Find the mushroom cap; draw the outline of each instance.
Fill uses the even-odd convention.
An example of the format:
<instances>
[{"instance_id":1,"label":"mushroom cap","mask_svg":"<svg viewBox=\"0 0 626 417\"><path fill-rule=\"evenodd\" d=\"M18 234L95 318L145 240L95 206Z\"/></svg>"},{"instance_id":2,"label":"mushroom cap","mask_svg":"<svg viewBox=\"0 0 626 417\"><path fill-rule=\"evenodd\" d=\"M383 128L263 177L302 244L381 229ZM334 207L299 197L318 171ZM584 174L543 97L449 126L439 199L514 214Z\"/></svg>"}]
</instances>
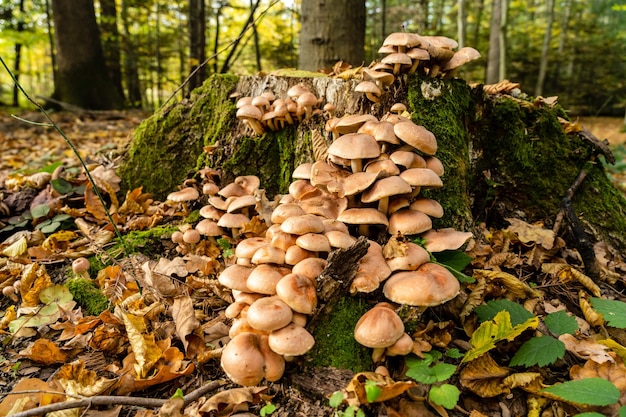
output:
<instances>
[{"instance_id":1,"label":"mushroom cap","mask_svg":"<svg viewBox=\"0 0 626 417\"><path fill-rule=\"evenodd\" d=\"M194 244L198 243L201 239L201 235L200 234L196 229L191 228L186 230L183 233L183 240L185 243Z\"/></svg>"},{"instance_id":2,"label":"mushroom cap","mask_svg":"<svg viewBox=\"0 0 626 417\"><path fill-rule=\"evenodd\" d=\"M422 233L432 228L432 220L425 214L418 211L412 210L409 207L404 209L401 209L391 214L389 218L389 233L395 235L399 233L403 235L413 235Z\"/></svg>"},{"instance_id":3,"label":"mushroom cap","mask_svg":"<svg viewBox=\"0 0 626 417\"><path fill-rule=\"evenodd\" d=\"M457 68L465 64L478 59L482 56L476 49L467 46L462 48L455 52L451 59L442 67L442 71L449 71Z\"/></svg>"},{"instance_id":4,"label":"mushroom cap","mask_svg":"<svg viewBox=\"0 0 626 417\"><path fill-rule=\"evenodd\" d=\"M354 91L358 92L367 93L379 98L382 93L381 89L375 82L367 80L365 80L356 85Z\"/></svg>"},{"instance_id":5,"label":"mushroom cap","mask_svg":"<svg viewBox=\"0 0 626 417\"><path fill-rule=\"evenodd\" d=\"M380 200L391 196L411 193L412 189L411 185L400 176L391 176L377 180L370 188L363 192L361 199L362 202L368 203Z\"/></svg>"},{"instance_id":6,"label":"mushroom cap","mask_svg":"<svg viewBox=\"0 0 626 417\"><path fill-rule=\"evenodd\" d=\"M393 144L398 146L401 142L395 134L394 128L394 124L388 121L380 121L374 128L372 134L377 142L383 142Z\"/></svg>"},{"instance_id":7,"label":"mushroom cap","mask_svg":"<svg viewBox=\"0 0 626 417\"><path fill-rule=\"evenodd\" d=\"M307 91L298 96L297 100L297 104L304 107L309 107L313 106L318 103L317 102L317 98L314 94L309 91Z\"/></svg>"},{"instance_id":8,"label":"mushroom cap","mask_svg":"<svg viewBox=\"0 0 626 417\"><path fill-rule=\"evenodd\" d=\"M224 213L220 218L217 224L221 227L232 228L237 228L235 229L242 228L246 224L250 222L250 219L246 215L239 213Z\"/></svg>"},{"instance_id":9,"label":"mushroom cap","mask_svg":"<svg viewBox=\"0 0 626 417\"><path fill-rule=\"evenodd\" d=\"M262 119L263 113L259 108L251 104L247 104L239 108L236 113L236 117L239 119L252 119L260 121Z\"/></svg>"},{"instance_id":10,"label":"mushroom cap","mask_svg":"<svg viewBox=\"0 0 626 417\"><path fill-rule=\"evenodd\" d=\"M354 333L355 340L362 345L371 348L385 348L394 344L404 333L404 325L401 319L388 303L379 303L363 315L358 321L355 326Z\"/></svg>"},{"instance_id":11,"label":"mushroom cap","mask_svg":"<svg viewBox=\"0 0 626 417\"><path fill-rule=\"evenodd\" d=\"M247 194L246 195L234 197L228 206L227 211L229 213L235 212L244 208L251 207L255 207L257 203L255 196Z\"/></svg>"},{"instance_id":12,"label":"mushroom cap","mask_svg":"<svg viewBox=\"0 0 626 417\"><path fill-rule=\"evenodd\" d=\"M228 184L219 190L218 194L226 199L230 197L237 197L249 194L247 190L238 183L233 182Z\"/></svg>"},{"instance_id":13,"label":"mushroom cap","mask_svg":"<svg viewBox=\"0 0 626 417\"><path fill-rule=\"evenodd\" d=\"M265 360L260 350L260 335L249 332L243 332L232 338L223 350L220 361L222 368L226 374L234 383L245 386L254 386L259 384L265 375Z\"/></svg>"},{"instance_id":14,"label":"mushroom cap","mask_svg":"<svg viewBox=\"0 0 626 417\"><path fill-rule=\"evenodd\" d=\"M270 348L275 352L281 355L292 356L299 356L304 354L312 348L315 342L313 336L303 327L299 326L294 323L291 323L284 327L271 333L268 338Z\"/></svg>"},{"instance_id":15,"label":"mushroom cap","mask_svg":"<svg viewBox=\"0 0 626 417\"><path fill-rule=\"evenodd\" d=\"M443 217L444 213L443 208L439 202L433 199L428 198L424 197L418 197L410 204L410 208L413 210L419 211L424 213L431 217L438 218Z\"/></svg>"},{"instance_id":16,"label":"mushroom cap","mask_svg":"<svg viewBox=\"0 0 626 417\"><path fill-rule=\"evenodd\" d=\"M426 165L426 167L432 170L439 176L443 176L445 169L442 162L437 158L433 156L429 156L425 158L424 158Z\"/></svg>"},{"instance_id":17,"label":"mushroom cap","mask_svg":"<svg viewBox=\"0 0 626 417\"><path fill-rule=\"evenodd\" d=\"M329 243L332 248L339 248L346 249L351 246L356 242L356 238L355 238L348 233L336 230L332 230L324 233Z\"/></svg>"},{"instance_id":18,"label":"mushroom cap","mask_svg":"<svg viewBox=\"0 0 626 417\"><path fill-rule=\"evenodd\" d=\"M440 252L446 250L454 250L458 249L473 236L471 232L466 232L458 231L452 228L443 228L445 229L433 230L429 230L420 236L426 240L425 247L429 252Z\"/></svg>"},{"instance_id":19,"label":"mushroom cap","mask_svg":"<svg viewBox=\"0 0 626 417\"><path fill-rule=\"evenodd\" d=\"M401 172L400 177L412 186L419 187L429 187L438 188L443 186L443 183L441 179L435 172L428 168L411 168Z\"/></svg>"},{"instance_id":20,"label":"mushroom cap","mask_svg":"<svg viewBox=\"0 0 626 417\"><path fill-rule=\"evenodd\" d=\"M351 196L361 192L365 190L369 187L375 182L378 177L378 173L374 172L361 171L351 174L347 177L343 179L343 192L345 196Z\"/></svg>"},{"instance_id":21,"label":"mushroom cap","mask_svg":"<svg viewBox=\"0 0 626 417\"><path fill-rule=\"evenodd\" d=\"M287 274L291 272L288 268L271 264L258 264L250 273L246 281L246 285L248 289L248 292L256 292L261 294L272 295L276 294L276 284Z\"/></svg>"},{"instance_id":22,"label":"mushroom cap","mask_svg":"<svg viewBox=\"0 0 626 417\"><path fill-rule=\"evenodd\" d=\"M252 99L251 104L262 109L270 106L270 102L266 97L262 96L257 96Z\"/></svg>"},{"instance_id":23,"label":"mushroom cap","mask_svg":"<svg viewBox=\"0 0 626 417\"><path fill-rule=\"evenodd\" d=\"M293 313L291 308L283 301L279 297L273 296L260 298L253 302L249 307L246 314L247 321L250 326L258 330L269 332L282 328L292 321Z\"/></svg>"},{"instance_id":24,"label":"mushroom cap","mask_svg":"<svg viewBox=\"0 0 626 417\"><path fill-rule=\"evenodd\" d=\"M218 193L219 189L218 185L213 182L207 182L202 185L202 193L205 195L214 195Z\"/></svg>"},{"instance_id":25,"label":"mushroom cap","mask_svg":"<svg viewBox=\"0 0 626 417\"><path fill-rule=\"evenodd\" d=\"M242 240L236 245L235 250L235 256L239 258L244 258L251 259L256 251L262 247L267 246L271 243L267 238L261 237L251 237Z\"/></svg>"},{"instance_id":26,"label":"mushroom cap","mask_svg":"<svg viewBox=\"0 0 626 417\"><path fill-rule=\"evenodd\" d=\"M328 153L342 158L351 159L364 159L375 158L380 155L380 149L374 137L366 134L353 133L349 133L341 136L331 143L328 149Z\"/></svg>"},{"instance_id":27,"label":"mushroom cap","mask_svg":"<svg viewBox=\"0 0 626 417\"><path fill-rule=\"evenodd\" d=\"M296 240L296 245L304 249L314 252L330 252L331 250L330 244L327 237L323 234L319 233L308 233L300 236Z\"/></svg>"},{"instance_id":28,"label":"mushroom cap","mask_svg":"<svg viewBox=\"0 0 626 417\"><path fill-rule=\"evenodd\" d=\"M444 267L432 262L422 264L416 271L406 271L396 272L388 278L383 287L383 292L386 298L396 303L423 307L436 306L444 303L456 297L460 291L460 285L458 280Z\"/></svg>"},{"instance_id":29,"label":"mushroom cap","mask_svg":"<svg viewBox=\"0 0 626 417\"><path fill-rule=\"evenodd\" d=\"M392 84L395 80L395 77L391 73L383 71L377 71L372 69L364 68L363 73L366 79L369 79L379 84L383 88L385 88Z\"/></svg>"},{"instance_id":30,"label":"mushroom cap","mask_svg":"<svg viewBox=\"0 0 626 417\"><path fill-rule=\"evenodd\" d=\"M236 177L233 183L237 185L243 189L245 193L249 194L253 194L260 186L260 178L255 175L247 175L241 176Z\"/></svg>"},{"instance_id":31,"label":"mushroom cap","mask_svg":"<svg viewBox=\"0 0 626 417\"><path fill-rule=\"evenodd\" d=\"M426 61L431 59L430 55L427 50L424 49L419 47L415 47L407 50L406 53L412 60Z\"/></svg>"},{"instance_id":32,"label":"mushroom cap","mask_svg":"<svg viewBox=\"0 0 626 417\"><path fill-rule=\"evenodd\" d=\"M285 259L285 250L271 245L267 245L260 248L255 252L251 259L251 263L256 265L270 263L279 265L284 263Z\"/></svg>"},{"instance_id":33,"label":"mushroom cap","mask_svg":"<svg viewBox=\"0 0 626 417\"><path fill-rule=\"evenodd\" d=\"M393 113L400 114L407 110L406 104L405 106L403 103L395 103L391 106L390 111Z\"/></svg>"},{"instance_id":34,"label":"mushroom cap","mask_svg":"<svg viewBox=\"0 0 626 417\"><path fill-rule=\"evenodd\" d=\"M75 259L72 263L72 268L73 272L79 274L83 272L88 271L90 267L90 264L87 258L84 257L80 257Z\"/></svg>"},{"instance_id":35,"label":"mushroom cap","mask_svg":"<svg viewBox=\"0 0 626 417\"><path fill-rule=\"evenodd\" d=\"M313 258L317 257L315 253L311 251L304 249L297 245L293 245L288 248L285 253L285 264L290 265L295 265L303 260L307 258Z\"/></svg>"},{"instance_id":36,"label":"mushroom cap","mask_svg":"<svg viewBox=\"0 0 626 417\"><path fill-rule=\"evenodd\" d=\"M298 179L290 183L289 187L289 194L296 200L300 200L304 199L309 198L316 195L321 195L322 191L311 184L309 180L302 179Z\"/></svg>"},{"instance_id":37,"label":"mushroom cap","mask_svg":"<svg viewBox=\"0 0 626 417\"><path fill-rule=\"evenodd\" d=\"M274 382L281 378L285 369L285 361L283 357L270 349L269 342L269 337L265 335L260 335L261 345L260 343L260 348L265 360L265 378L267 381Z\"/></svg>"},{"instance_id":38,"label":"mushroom cap","mask_svg":"<svg viewBox=\"0 0 626 417\"><path fill-rule=\"evenodd\" d=\"M386 348L385 352L387 356L402 356L407 355L412 352L414 344L413 340L409 334L404 333L394 344Z\"/></svg>"},{"instance_id":39,"label":"mushroom cap","mask_svg":"<svg viewBox=\"0 0 626 417\"><path fill-rule=\"evenodd\" d=\"M286 233L301 235L308 233L320 233L324 231L324 225L321 219L317 216L313 214L304 214L304 215L289 217L281 224L281 230Z\"/></svg>"},{"instance_id":40,"label":"mushroom cap","mask_svg":"<svg viewBox=\"0 0 626 417\"><path fill-rule=\"evenodd\" d=\"M350 224L377 225L383 225L386 227L390 224L386 216L375 208L352 208L346 210L338 216L337 220Z\"/></svg>"},{"instance_id":41,"label":"mushroom cap","mask_svg":"<svg viewBox=\"0 0 626 417\"><path fill-rule=\"evenodd\" d=\"M426 164L425 159L416 153L412 151L397 150L390 154L390 159L397 165L406 169L413 168L425 168Z\"/></svg>"},{"instance_id":42,"label":"mushroom cap","mask_svg":"<svg viewBox=\"0 0 626 417\"><path fill-rule=\"evenodd\" d=\"M214 195L214 196L209 197L208 202L211 206L220 211L218 218L227 210L228 206L234 197L232 197L225 199L218 195Z\"/></svg>"},{"instance_id":43,"label":"mushroom cap","mask_svg":"<svg viewBox=\"0 0 626 417\"><path fill-rule=\"evenodd\" d=\"M303 163L297 166L294 170L292 174L292 178L295 179L305 179L310 180L311 178L311 171L313 163L308 162L310 163Z\"/></svg>"},{"instance_id":44,"label":"mushroom cap","mask_svg":"<svg viewBox=\"0 0 626 417\"><path fill-rule=\"evenodd\" d=\"M404 254L400 254L386 259L386 262L391 271L404 270L415 270L420 266L430 261L430 254L421 246L409 241L404 243L406 250Z\"/></svg>"},{"instance_id":45,"label":"mushroom cap","mask_svg":"<svg viewBox=\"0 0 626 417\"><path fill-rule=\"evenodd\" d=\"M286 203L282 204L279 204L273 211L271 215L271 222L275 224L278 223L282 223L288 218L296 216L300 216L306 214L299 204L295 203Z\"/></svg>"},{"instance_id":46,"label":"mushroom cap","mask_svg":"<svg viewBox=\"0 0 626 417\"><path fill-rule=\"evenodd\" d=\"M339 134L345 134L357 132L360 127L365 123L369 121L379 121L376 117L370 114L356 114L354 115L348 115L343 117L338 120L334 126L334 130Z\"/></svg>"},{"instance_id":47,"label":"mushroom cap","mask_svg":"<svg viewBox=\"0 0 626 417\"><path fill-rule=\"evenodd\" d=\"M393 32L387 36L383 42L383 46L401 46L409 48L420 45L421 43L421 37L415 33L405 32Z\"/></svg>"},{"instance_id":48,"label":"mushroom cap","mask_svg":"<svg viewBox=\"0 0 626 417\"><path fill-rule=\"evenodd\" d=\"M301 201L300 204L307 214L320 216L321 218L332 219L336 219L339 215L342 212L348 207L348 199L344 197L339 197L333 194L321 194L321 195L306 199Z\"/></svg>"},{"instance_id":49,"label":"mushroom cap","mask_svg":"<svg viewBox=\"0 0 626 417\"><path fill-rule=\"evenodd\" d=\"M218 277L218 282L225 287L235 290L246 292L251 292L247 285L247 280L254 268L252 267L236 264L232 264L222 271Z\"/></svg>"},{"instance_id":50,"label":"mushroom cap","mask_svg":"<svg viewBox=\"0 0 626 417\"><path fill-rule=\"evenodd\" d=\"M424 127L411 122L399 122L394 125L394 131L397 137L399 138L404 142L412 146L416 149L428 155L432 155L436 153L437 149L437 142L434 134Z\"/></svg>"},{"instance_id":51,"label":"mushroom cap","mask_svg":"<svg viewBox=\"0 0 626 417\"><path fill-rule=\"evenodd\" d=\"M382 178L399 175L400 171L399 167L390 159L386 158L381 158L368 162L365 167L365 172L369 173L373 173L377 175L377 177Z\"/></svg>"},{"instance_id":52,"label":"mushroom cap","mask_svg":"<svg viewBox=\"0 0 626 417\"><path fill-rule=\"evenodd\" d=\"M171 193L165 198L169 201L176 202L184 202L191 201L195 200L199 198L200 194L195 188L191 187L186 187L182 189Z\"/></svg>"},{"instance_id":53,"label":"mushroom cap","mask_svg":"<svg viewBox=\"0 0 626 417\"><path fill-rule=\"evenodd\" d=\"M305 85L301 84L296 84L288 89L287 93L288 97L292 99L297 99L301 95L310 91Z\"/></svg>"},{"instance_id":54,"label":"mushroom cap","mask_svg":"<svg viewBox=\"0 0 626 417\"><path fill-rule=\"evenodd\" d=\"M312 314L317 305L316 285L307 277L303 275L295 274L293 272L284 276L276 285L276 295L290 307L294 311L305 314Z\"/></svg>"},{"instance_id":55,"label":"mushroom cap","mask_svg":"<svg viewBox=\"0 0 626 417\"><path fill-rule=\"evenodd\" d=\"M279 230L272 234L271 241L271 245L277 248L279 248L286 252L288 248L296 244L296 242L298 235L293 234L285 233Z\"/></svg>"},{"instance_id":56,"label":"mushroom cap","mask_svg":"<svg viewBox=\"0 0 626 417\"><path fill-rule=\"evenodd\" d=\"M355 277L352 284L351 289L351 293L362 292L371 292L378 288L380 283L389 277L392 271L388 266L383 255L383 249L381 245L374 241L368 240L369 246L366 254L358 261L358 265Z\"/></svg>"},{"instance_id":57,"label":"mushroom cap","mask_svg":"<svg viewBox=\"0 0 626 417\"><path fill-rule=\"evenodd\" d=\"M217 224L214 220L208 219L204 219L200 221L195 227L195 231L196 229L200 235L209 236L220 236L223 234L223 230Z\"/></svg>"},{"instance_id":58,"label":"mushroom cap","mask_svg":"<svg viewBox=\"0 0 626 417\"><path fill-rule=\"evenodd\" d=\"M313 257L311 258L306 258L302 260L294 265L291 272L298 275L303 276L309 279L316 285L316 279L322 272L327 266L327 261L322 258Z\"/></svg>"},{"instance_id":59,"label":"mushroom cap","mask_svg":"<svg viewBox=\"0 0 626 417\"><path fill-rule=\"evenodd\" d=\"M381 61L383 63L390 64L395 65L393 64L398 64L402 65L409 66L413 63L411 59L406 53L396 52L397 53L392 53L384 57Z\"/></svg>"}]
</instances>

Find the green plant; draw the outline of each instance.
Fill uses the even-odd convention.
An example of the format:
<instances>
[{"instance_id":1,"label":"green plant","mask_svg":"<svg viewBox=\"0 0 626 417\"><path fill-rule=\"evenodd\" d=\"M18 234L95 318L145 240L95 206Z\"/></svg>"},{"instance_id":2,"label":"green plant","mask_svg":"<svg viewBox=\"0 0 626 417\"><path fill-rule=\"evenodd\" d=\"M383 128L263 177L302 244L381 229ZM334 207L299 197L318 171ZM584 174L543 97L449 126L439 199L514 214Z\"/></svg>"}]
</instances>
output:
<instances>
[{"instance_id":1,"label":"green plant","mask_svg":"<svg viewBox=\"0 0 626 417\"><path fill-rule=\"evenodd\" d=\"M510 366L524 366L529 367L534 365L543 366L552 364L563 357L566 351L565 344L557 338L563 334L574 334L579 327L575 318L569 315L564 311L557 311L546 316L543 320L549 334L535 336L524 342L515 354L509 363ZM481 322L491 320L501 311L508 312L512 326L520 325L536 317L519 304L506 300L492 300L483 305L474 309Z\"/></svg>"},{"instance_id":2,"label":"green plant","mask_svg":"<svg viewBox=\"0 0 626 417\"><path fill-rule=\"evenodd\" d=\"M217 243L220 248L222 251L222 257L227 258L234 255L234 250L229 240L225 238L219 238L218 240L217 238Z\"/></svg>"},{"instance_id":3,"label":"green plant","mask_svg":"<svg viewBox=\"0 0 626 417\"><path fill-rule=\"evenodd\" d=\"M339 391L335 391L329 399L329 406L335 409L334 413L334 417L365 417L365 413L359 407L353 406L348 406L343 410L339 410L339 408L342 404L344 399L344 395Z\"/></svg>"},{"instance_id":4,"label":"green plant","mask_svg":"<svg viewBox=\"0 0 626 417\"><path fill-rule=\"evenodd\" d=\"M270 403L266 403L260 410L260 416L263 417L271 415L276 409L277 408L274 404Z\"/></svg>"},{"instance_id":5,"label":"green plant","mask_svg":"<svg viewBox=\"0 0 626 417\"><path fill-rule=\"evenodd\" d=\"M600 313L606 321L609 326L620 328L626 328L626 303L615 300L610 300L592 297L590 300L593 309Z\"/></svg>"},{"instance_id":6,"label":"green plant","mask_svg":"<svg viewBox=\"0 0 626 417\"><path fill-rule=\"evenodd\" d=\"M616 403L619 399L621 395L617 387L608 380L600 378L586 378L578 380L573 380L560 383L544 388L539 392L545 392L555 396L566 402L578 405L607 406Z\"/></svg>"},{"instance_id":7,"label":"green plant","mask_svg":"<svg viewBox=\"0 0 626 417\"><path fill-rule=\"evenodd\" d=\"M424 353L424 358L419 358L412 355L406 357L405 362L408 369L406 375L418 382L425 384L431 385L429 392L429 399L434 403L448 409L452 409L456 406L461 392L453 385L445 383L456 371L457 366L440 361L444 357L440 351L433 351Z\"/></svg>"}]
</instances>

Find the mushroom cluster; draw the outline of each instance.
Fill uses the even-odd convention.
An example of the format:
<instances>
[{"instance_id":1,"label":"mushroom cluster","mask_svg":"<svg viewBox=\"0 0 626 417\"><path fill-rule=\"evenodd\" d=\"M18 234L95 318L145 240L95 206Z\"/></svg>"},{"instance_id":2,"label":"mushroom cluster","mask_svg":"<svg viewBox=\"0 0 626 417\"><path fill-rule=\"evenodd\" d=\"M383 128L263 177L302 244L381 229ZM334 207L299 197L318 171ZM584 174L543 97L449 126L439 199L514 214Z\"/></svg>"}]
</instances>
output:
<instances>
[{"instance_id":1,"label":"mushroom cluster","mask_svg":"<svg viewBox=\"0 0 626 417\"><path fill-rule=\"evenodd\" d=\"M364 93L371 102L378 103L382 94L395 82L396 77L406 74L412 74L417 71L432 77L451 77L460 66L480 58L480 53L472 47L463 47L455 51L458 46L458 42L445 36L421 36L415 33L401 32L390 33L384 41L378 52L385 55L381 60L372 62L369 67L362 70L363 80L356 86L355 91Z\"/></svg>"},{"instance_id":2,"label":"mushroom cluster","mask_svg":"<svg viewBox=\"0 0 626 417\"><path fill-rule=\"evenodd\" d=\"M322 100L314 95L307 87L302 84L296 84L287 91L287 98L276 98L274 94L270 91L266 91L259 96L254 97L246 96L238 98L236 105L237 110L236 117L244 122L257 135L262 135L266 130L275 131L282 129L285 125L310 119L315 112L321 112L319 106Z\"/></svg>"}]
</instances>

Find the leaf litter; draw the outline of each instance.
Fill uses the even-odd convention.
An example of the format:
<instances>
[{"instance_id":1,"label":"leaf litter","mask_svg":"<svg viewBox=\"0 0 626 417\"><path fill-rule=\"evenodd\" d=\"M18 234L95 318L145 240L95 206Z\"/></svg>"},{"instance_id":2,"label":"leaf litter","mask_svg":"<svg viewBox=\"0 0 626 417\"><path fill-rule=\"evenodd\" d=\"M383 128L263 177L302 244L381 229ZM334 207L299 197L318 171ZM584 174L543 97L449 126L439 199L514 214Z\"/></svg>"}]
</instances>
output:
<instances>
[{"instance_id":1,"label":"leaf litter","mask_svg":"<svg viewBox=\"0 0 626 417\"><path fill-rule=\"evenodd\" d=\"M171 202L157 202L137 187L118 200L119 180L114 171L118 151L128 143L128 134L142 117L128 114L112 120L89 121L63 113L57 120L89 161L90 171L116 225L125 233L162 229L156 253L125 255L115 237L102 205L64 143L53 139L51 132L39 127L17 127L13 121L2 119L3 149L0 159L0 178L3 182L0 212L0 287L3 291L1 329L4 341L0 386L6 395L0 403L0 416L72 398L112 394L169 398L177 387L190 391L207 382L226 378L218 365L219 351L228 340L230 320L223 313L234 298L217 280L217 275L235 260L228 248L235 248L237 240L229 236L175 244L169 239L175 231L185 232L195 224L184 219L188 208ZM578 252L541 224L530 224L518 219L509 219L510 226L501 230L482 228L465 250L472 260L466 271L474 282L464 282L461 294L435 313L427 311L411 334L415 353L460 351L460 357L447 356L445 362L457 367L449 382L462 391L456 409L471 411L471 415L531 415L550 407L569 413L588 411L615 413L626 400L626 336L619 303L626 270L624 260L601 243L594 248L605 273L601 283L586 276ZM343 388L349 405L365 407L382 401L390 414L421 412L446 416L450 411L427 400L430 385L413 381L399 366L391 376L373 372L357 373ZM266 402L288 400L287 385L279 381L265 386L238 388L231 385L188 405L184 415L230 415L245 409L258 410ZM73 275L69 264L78 257L90 257L96 264L88 281L105 295L108 308L90 316L62 284ZM616 403L581 404L565 394L555 395L545 388L596 377L614 384L620 395ZM567 351L541 366L512 366L510 360L526 341L538 336L555 338ZM557 311L565 312L578 323L575 331L554 335L542 319ZM505 300L523 308L530 317L511 325L515 310L500 302L491 315L477 314L480 307ZM257 216L242 229L245 237L257 236L265 232L264 222ZM523 405L508 396L514 390L527 393ZM369 398L367 388L376 385L379 398ZM585 393L587 386L577 386L572 391ZM441 314L456 320L441 320ZM39 170L51 166L49 174Z\"/></svg>"}]
</instances>

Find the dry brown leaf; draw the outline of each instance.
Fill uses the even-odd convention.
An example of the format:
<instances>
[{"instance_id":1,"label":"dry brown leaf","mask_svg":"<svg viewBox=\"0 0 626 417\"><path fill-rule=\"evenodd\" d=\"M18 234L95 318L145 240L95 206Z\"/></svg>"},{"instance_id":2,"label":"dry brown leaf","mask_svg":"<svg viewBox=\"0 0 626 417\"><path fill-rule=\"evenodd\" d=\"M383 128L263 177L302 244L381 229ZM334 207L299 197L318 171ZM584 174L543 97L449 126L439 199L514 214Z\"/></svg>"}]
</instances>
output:
<instances>
[{"instance_id":1,"label":"dry brown leaf","mask_svg":"<svg viewBox=\"0 0 626 417\"><path fill-rule=\"evenodd\" d=\"M537 382L541 381L541 374L536 372L523 372L519 373L515 373L508 376L503 379L503 384L512 389L519 387L524 387Z\"/></svg>"},{"instance_id":2,"label":"dry brown leaf","mask_svg":"<svg viewBox=\"0 0 626 417\"><path fill-rule=\"evenodd\" d=\"M558 117L558 120L562 127L564 132L567 134L572 133L576 133L580 132L584 129L583 128L582 124L578 121L572 122L561 117Z\"/></svg>"},{"instance_id":3,"label":"dry brown leaf","mask_svg":"<svg viewBox=\"0 0 626 417\"><path fill-rule=\"evenodd\" d=\"M215 412L217 416L229 416L238 406L241 411L241 405L244 405L246 410L248 404L258 404L262 400L261 396L269 387L243 387L241 388L234 388L220 392L212 396L200 407L199 411L204 413Z\"/></svg>"},{"instance_id":4,"label":"dry brown leaf","mask_svg":"<svg viewBox=\"0 0 626 417\"><path fill-rule=\"evenodd\" d=\"M21 293L22 305L25 307L34 307L39 305L40 303L39 295L42 290L52 285L51 279L46 270L45 266L37 263L33 263L26 266L23 271L21 276L20 295Z\"/></svg>"},{"instance_id":5,"label":"dry brown leaf","mask_svg":"<svg viewBox=\"0 0 626 417\"><path fill-rule=\"evenodd\" d=\"M540 245L546 249L550 249L553 247L555 239L555 235L553 231L548 229L544 229L542 224L529 224L519 219L511 218L506 219L511 225L505 230L512 233L515 233L520 241L521 242L527 245L533 243Z\"/></svg>"},{"instance_id":6,"label":"dry brown leaf","mask_svg":"<svg viewBox=\"0 0 626 417\"><path fill-rule=\"evenodd\" d=\"M608 347L602 344L598 343L594 340L588 337L581 335L577 337L567 333L559 336L559 339L564 343L567 350L582 359L587 359L595 362L599 364L609 361L610 362L614 361L613 357L607 352Z\"/></svg>"},{"instance_id":7,"label":"dry brown leaf","mask_svg":"<svg viewBox=\"0 0 626 417\"><path fill-rule=\"evenodd\" d=\"M541 267L542 271L550 274L565 284L574 280L577 281L590 291L595 297L601 297L601 291L599 287L592 279L576 269L567 264L555 263L544 263Z\"/></svg>"},{"instance_id":8,"label":"dry brown leaf","mask_svg":"<svg viewBox=\"0 0 626 417\"><path fill-rule=\"evenodd\" d=\"M584 317L587 322L592 326L603 326L604 322L603 316L592 308L590 303L588 299L589 298L588 294L581 290L578 295L579 301L579 305L582 311Z\"/></svg>"},{"instance_id":9,"label":"dry brown leaf","mask_svg":"<svg viewBox=\"0 0 626 417\"><path fill-rule=\"evenodd\" d=\"M570 375L573 380L577 380L587 378L600 378L605 379L613 383L619 390L623 399L626 392L626 367L620 358L615 358L615 361L608 361L601 364L591 360L586 361L583 366L575 365L570 369Z\"/></svg>"},{"instance_id":10,"label":"dry brown leaf","mask_svg":"<svg viewBox=\"0 0 626 417\"><path fill-rule=\"evenodd\" d=\"M104 394L116 383L116 379L110 379L99 377L95 372L85 368L85 364L81 361L75 361L71 363L63 365L54 376L54 379L59 382L67 394L87 397L91 397Z\"/></svg>"},{"instance_id":11,"label":"dry brown leaf","mask_svg":"<svg viewBox=\"0 0 626 417\"><path fill-rule=\"evenodd\" d=\"M170 274L178 272L185 274L181 276L187 276L184 260L178 257L171 261L166 258L162 257L155 266L155 261L150 261L144 262L141 266L143 274L142 286L154 290L159 296L166 297L170 297L179 294L178 288L173 282Z\"/></svg>"},{"instance_id":12,"label":"dry brown leaf","mask_svg":"<svg viewBox=\"0 0 626 417\"><path fill-rule=\"evenodd\" d=\"M370 384L375 383L377 387L381 390L379 395L374 402L383 402L394 398L400 395L409 389L418 385L413 381L395 381L389 377L373 372L361 372L354 375L352 379L346 388L348 394L346 401L348 405L356 406L369 403L365 389L366 384Z\"/></svg>"},{"instance_id":13,"label":"dry brown leaf","mask_svg":"<svg viewBox=\"0 0 626 417\"><path fill-rule=\"evenodd\" d=\"M200 323L196 318L193 306L193 300L188 296L181 296L175 298L171 309L171 313L176 326L176 333L183 344L186 353L189 345L188 337L199 327Z\"/></svg>"},{"instance_id":14,"label":"dry brown leaf","mask_svg":"<svg viewBox=\"0 0 626 417\"><path fill-rule=\"evenodd\" d=\"M24 392L20 394L7 394L0 404L0 416L3 417L9 414L13 414L40 406L65 401L65 396L62 387L54 381L46 382L36 378L25 378L16 383L13 387L11 392Z\"/></svg>"},{"instance_id":15,"label":"dry brown leaf","mask_svg":"<svg viewBox=\"0 0 626 417\"><path fill-rule=\"evenodd\" d=\"M504 379L510 374L510 370L497 364L488 352L466 364L460 373L460 381L461 385L483 398L494 397L501 394L508 394L511 388L503 383Z\"/></svg>"},{"instance_id":16,"label":"dry brown leaf","mask_svg":"<svg viewBox=\"0 0 626 417\"><path fill-rule=\"evenodd\" d=\"M62 330L61 335L56 339L59 341L69 340L78 335L80 335L90 331L101 323L101 320L96 317L90 316L81 318L76 322L67 321L54 323L50 327L55 330Z\"/></svg>"},{"instance_id":17,"label":"dry brown leaf","mask_svg":"<svg viewBox=\"0 0 626 417\"><path fill-rule=\"evenodd\" d=\"M406 243L398 239L399 238L395 235L389 238L387 242L383 247L383 255L385 259L391 259L397 257L401 257L406 256L407 248Z\"/></svg>"},{"instance_id":18,"label":"dry brown leaf","mask_svg":"<svg viewBox=\"0 0 626 417\"><path fill-rule=\"evenodd\" d=\"M473 275L477 279L482 277L491 283L496 283L502 286L506 289L505 295L507 299L513 299L536 298L542 295L540 292L532 288L511 274L501 271L492 271L475 269Z\"/></svg>"},{"instance_id":19,"label":"dry brown leaf","mask_svg":"<svg viewBox=\"0 0 626 417\"><path fill-rule=\"evenodd\" d=\"M53 342L47 339L37 339L34 343L19 353L19 357L24 357L45 365L49 365L57 363L65 363L68 358L68 353L62 350Z\"/></svg>"},{"instance_id":20,"label":"dry brown leaf","mask_svg":"<svg viewBox=\"0 0 626 417\"><path fill-rule=\"evenodd\" d=\"M119 314L123 319L130 344L136 361L133 367L138 378L145 378L150 372L157 361L162 357L163 353L156 343L154 334L146 334L146 325L143 317L121 311L119 308L117 314Z\"/></svg>"},{"instance_id":21,"label":"dry brown leaf","mask_svg":"<svg viewBox=\"0 0 626 417\"><path fill-rule=\"evenodd\" d=\"M462 318L466 317L479 305L483 303L485 292L487 287L485 279L479 277L476 280L476 282L466 300L461 311L460 316Z\"/></svg>"},{"instance_id":22,"label":"dry brown leaf","mask_svg":"<svg viewBox=\"0 0 626 417\"><path fill-rule=\"evenodd\" d=\"M184 399L180 397L175 397L167 400L161 407L158 412L158 417L182 417L183 415L181 412L184 406Z\"/></svg>"},{"instance_id":23,"label":"dry brown leaf","mask_svg":"<svg viewBox=\"0 0 626 417\"><path fill-rule=\"evenodd\" d=\"M106 211L94 190L90 182L88 182L85 189L84 196L84 201L85 207L90 214L95 218L100 221L106 221L107 219Z\"/></svg>"}]
</instances>

